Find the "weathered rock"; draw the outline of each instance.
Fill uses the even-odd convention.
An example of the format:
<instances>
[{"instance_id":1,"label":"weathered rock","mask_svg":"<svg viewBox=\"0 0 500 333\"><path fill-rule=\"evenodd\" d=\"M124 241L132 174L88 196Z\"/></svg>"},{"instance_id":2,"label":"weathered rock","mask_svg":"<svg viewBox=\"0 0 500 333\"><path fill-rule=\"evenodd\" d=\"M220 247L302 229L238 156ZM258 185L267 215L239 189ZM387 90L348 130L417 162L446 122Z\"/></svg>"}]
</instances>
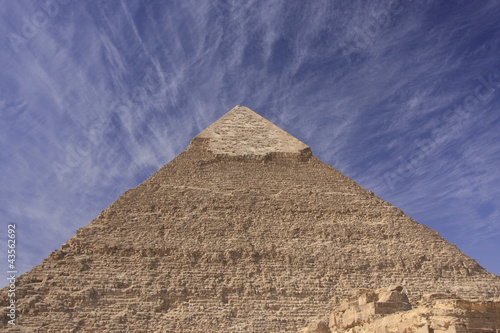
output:
<instances>
[{"instance_id":1,"label":"weathered rock","mask_svg":"<svg viewBox=\"0 0 500 333\"><path fill-rule=\"evenodd\" d=\"M302 333L331 333L329 326L329 323L328 318L322 318L324 319L319 319L315 321L314 321L305 328L304 328L299 332Z\"/></svg>"},{"instance_id":2,"label":"weathered rock","mask_svg":"<svg viewBox=\"0 0 500 333\"><path fill-rule=\"evenodd\" d=\"M370 321L380 315L386 315L398 312L410 310L411 306L405 293L403 293L400 286L395 288L386 288L378 290L363 290L353 295L353 297L345 299L330 316L329 321L331 330L344 330Z\"/></svg>"},{"instance_id":3,"label":"weathered rock","mask_svg":"<svg viewBox=\"0 0 500 333\"><path fill-rule=\"evenodd\" d=\"M446 298L451 295L427 295L418 302L416 307L412 308L401 288L396 289L391 288L374 291L363 290L344 300L341 305L336 307L330 315L328 324L321 320L322 327L329 326L329 331L324 330L319 332L344 333L426 333L491 332L495 333L500 331L500 301L463 300ZM305 333L314 332L318 324L317 320L299 332ZM357 297L360 302L355 302Z\"/></svg>"},{"instance_id":4,"label":"weathered rock","mask_svg":"<svg viewBox=\"0 0 500 333\"><path fill-rule=\"evenodd\" d=\"M48 332L295 332L317 315L327 313L338 299L360 288L375 289L389 285L411 286L408 295L411 301L421 294L439 291L444 286L460 297L477 298L500 297L500 278L486 271L435 232L413 220L312 155L306 145L246 108L238 106L193 139L188 148L139 186L127 191L87 226L78 230L74 236L37 266L19 278L17 298L18 329ZM393 313L405 300L387 290L386 302L373 303L371 296L356 300L358 309L347 316L353 325L364 318L365 308L377 315ZM0 291L1 318L0 331L7 331L7 289Z\"/></svg>"}]
</instances>

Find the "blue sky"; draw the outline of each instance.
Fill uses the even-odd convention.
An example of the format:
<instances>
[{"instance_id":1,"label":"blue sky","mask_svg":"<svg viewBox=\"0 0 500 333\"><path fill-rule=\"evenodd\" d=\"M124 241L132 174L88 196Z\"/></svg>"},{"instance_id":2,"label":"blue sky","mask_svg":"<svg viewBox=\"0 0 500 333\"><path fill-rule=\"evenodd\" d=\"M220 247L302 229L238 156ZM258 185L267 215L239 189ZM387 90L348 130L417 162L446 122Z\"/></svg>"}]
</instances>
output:
<instances>
[{"instance_id":1,"label":"blue sky","mask_svg":"<svg viewBox=\"0 0 500 333\"><path fill-rule=\"evenodd\" d=\"M248 106L312 147L314 154L421 223L429 226L493 273L500 274L500 143L500 3L496 1L242 1L95 1L53 0L45 1L5 1L0 8L0 210L2 235L0 252L7 253L6 232L8 223L17 223L18 268L21 273L38 264L126 190L135 187L188 146L190 139L237 104Z\"/></svg>"}]
</instances>

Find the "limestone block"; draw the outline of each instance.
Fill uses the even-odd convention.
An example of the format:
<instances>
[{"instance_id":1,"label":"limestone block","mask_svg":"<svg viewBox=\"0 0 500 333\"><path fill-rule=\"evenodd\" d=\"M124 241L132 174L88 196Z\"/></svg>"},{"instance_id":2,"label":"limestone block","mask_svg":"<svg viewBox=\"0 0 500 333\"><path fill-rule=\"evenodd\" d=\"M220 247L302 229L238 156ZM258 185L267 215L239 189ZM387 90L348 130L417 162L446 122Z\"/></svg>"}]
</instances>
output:
<instances>
[{"instance_id":1,"label":"limestone block","mask_svg":"<svg viewBox=\"0 0 500 333\"><path fill-rule=\"evenodd\" d=\"M385 315L394 313L402 311L406 311L411 310L411 306L410 303L402 302L375 302L374 305L375 305L374 310L374 314L378 314Z\"/></svg>"},{"instance_id":2,"label":"limestone block","mask_svg":"<svg viewBox=\"0 0 500 333\"><path fill-rule=\"evenodd\" d=\"M422 294L438 291L444 286L459 297L485 300L492 297L500 297L500 278L489 273L434 231L418 223L393 206L363 188L337 170L313 156L308 146L248 109L238 106L197 136L184 151L141 184L127 191L39 265L17 278L16 302L19 316L15 331L52 332L295 332L312 318L330 313L336 300L353 295L330 316L329 325L338 330L376 332L387 322L391 330L420 327L434 316L457 318L458 323L481 329L498 324L493 310L483 311L480 304L443 304L438 308L432 308L432 302L421 312L403 311L406 300L396 286L377 291L380 287L402 285L408 287L408 299L413 302ZM8 332L8 287L0 291L0 332Z\"/></svg>"},{"instance_id":3,"label":"limestone block","mask_svg":"<svg viewBox=\"0 0 500 333\"><path fill-rule=\"evenodd\" d=\"M500 301L478 301L458 299L445 299L443 295L433 297L427 296L422 298L417 307L413 308L401 288L385 288L374 291L365 290L355 293L354 297L357 301L352 301L353 297L349 296L330 314L329 323L331 332L336 333L383 333L398 333L402 332L427 333L464 333L495 332L500 326Z\"/></svg>"},{"instance_id":4,"label":"limestone block","mask_svg":"<svg viewBox=\"0 0 500 333\"><path fill-rule=\"evenodd\" d=\"M314 321L305 328L301 330L301 333L331 333L329 326L328 319L324 318Z\"/></svg>"}]
</instances>

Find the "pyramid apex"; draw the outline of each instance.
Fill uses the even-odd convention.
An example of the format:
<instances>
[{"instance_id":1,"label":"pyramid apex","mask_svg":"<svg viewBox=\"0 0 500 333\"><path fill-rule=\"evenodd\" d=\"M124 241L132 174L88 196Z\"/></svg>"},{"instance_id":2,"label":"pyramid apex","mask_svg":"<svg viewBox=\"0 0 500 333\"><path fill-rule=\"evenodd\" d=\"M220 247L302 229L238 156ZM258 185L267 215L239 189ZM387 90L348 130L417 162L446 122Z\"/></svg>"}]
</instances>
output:
<instances>
[{"instance_id":1,"label":"pyramid apex","mask_svg":"<svg viewBox=\"0 0 500 333\"><path fill-rule=\"evenodd\" d=\"M265 155L271 153L301 153L309 149L307 145L258 114L249 108L244 106L237 105L195 137L195 139L208 139L208 150L215 154L220 155L240 156L249 155Z\"/></svg>"}]
</instances>

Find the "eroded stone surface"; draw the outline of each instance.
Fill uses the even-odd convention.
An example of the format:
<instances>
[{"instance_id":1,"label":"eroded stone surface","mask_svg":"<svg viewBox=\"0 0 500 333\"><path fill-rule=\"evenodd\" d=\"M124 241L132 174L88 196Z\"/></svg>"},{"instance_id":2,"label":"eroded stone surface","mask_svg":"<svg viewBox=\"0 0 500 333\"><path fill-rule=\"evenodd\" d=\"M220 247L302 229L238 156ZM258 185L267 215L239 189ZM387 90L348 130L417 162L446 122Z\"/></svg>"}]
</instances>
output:
<instances>
[{"instance_id":1,"label":"eroded stone surface","mask_svg":"<svg viewBox=\"0 0 500 333\"><path fill-rule=\"evenodd\" d=\"M407 286L410 300L423 293L432 293L446 289L462 297L483 298L500 297L500 278L486 271L435 232L411 219L402 212L311 155L297 140L286 149L276 150L281 145L262 141L265 135L251 144L252 149L235 150L244 155L234 155L226 150L226 144L214 145L211 135L199 134L185 151L136 188L127 191L90 223L38 265L18 279L18 329L46 332L293 332L304 326L318 314L326 314L340 298L361 288L374 289L394 284ZM6 331L7 289L0 291L1 318L0 331ZM288 137L281 134L272 134L267 137ZM259 150L266 155L248 155Z\"/></svg>"},{"instance_id":2,"label":"eroded stone surface","mask_svg":"<svg viewBox=\"0 0 500 333\"><path fill-rule=\"evenodd\" d=\"M401 289L385 288L377 290L362 290L345 300L331 312L328 320L324 319L314 321L306 327L300 330L300 333L447 333L468 333L491 332L495 333L500 331L500 300L490 301L452 299L450 295L426 295L416 302L416 306L413 310L406 295Z\"/></svg>"},{"instance_id":3,"label":"eroded stone surface","mask_svg":"<svg viewBox=\"0 0 500 333\"><path fill-rule=\"evenodd\" d=\"M213 124L197 135L195 139L209 139L208 150L217 155L243 156L250 155L264 155L274 153L300 153L308 149L308 146L283 130L248 108L243 106L236 106Z\"/></svg>"}]
</instances>

